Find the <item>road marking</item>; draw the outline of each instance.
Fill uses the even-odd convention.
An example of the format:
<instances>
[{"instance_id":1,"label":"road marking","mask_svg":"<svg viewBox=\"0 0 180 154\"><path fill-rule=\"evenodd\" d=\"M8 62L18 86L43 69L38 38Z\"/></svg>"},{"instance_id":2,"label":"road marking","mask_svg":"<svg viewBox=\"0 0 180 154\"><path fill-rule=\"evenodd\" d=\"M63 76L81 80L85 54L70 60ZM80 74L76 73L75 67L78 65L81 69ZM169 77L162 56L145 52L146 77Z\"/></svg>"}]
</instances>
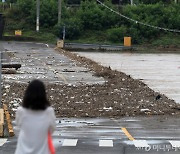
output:
<instances>
[{"instance_id":1,"label":"road marking","mask_svg":"<svg viewBox=\"0 0 180 154\"><path fill-rule=\"evenodd\" d=\"M77 141L79 140L75 139L65 139L63 142L62 146L76 146L77 145Z\"/></svg>"},{"instance_id":2,"label":"road marking","mask_svg":"<svg viewBox=\"0 0 180 154\"><path fill-rule=\"evenodd\" d=\"M63 79L64 83L67 84L68 84L67 79L64 77L65 76L59 73L56 73L56 75L62 79Z\"/></svg>"},{"instance_id":3,"label":"road marking","mask_svg":"<svg viewBox=\"0 0 180 154\"><path fill-rule=\"evenodd\" d=\"M60 73L55 71L52 67L48 66L45 62L44 64L45 68L47 66L49 70L51 70L55 75L56 73L57 77L59 77L63 80L65 84L68 84L68 82L66 78L65 79L64 75L60 74Z\"/></svg>"},{"instance_id":4,"label":"road marking","mask_svg":"<svg viewBox=\"0 0 180 154\"><path fill-rule=\"evenodd\" d=\"M7 139L0 139L0 146L2 146L6 143Z\"/></svg>"},{"instance_id":5,"label":"road marking","mask_svg":"<svg viewBox=\"0 0 180 154\"><path fill-rule=\"evenodd\" d=\"M135 147L149 147L149 146L146 140L133 140L133 144L134 142Z\"/></svg>"},{"instance_id":6,"label":"road marking","mask_svg":"<svg viewBox=\"0 0 180 154\"><path fill-rule=\"evenodd\" d=\"M132 140L136 148L137 147L149 147L149 146L146 140L135 140L132 136L127 130L126 128L121 128L124 133L129 139L131 142Z\"/></svg>"},{"instance_id":7,"label":"road marking","mask_svg":"<svg viewBox=\"0 0 180 154\"><path fill-rule=\"evenodd\" d=\"M130 140L132 141L135 140L127 130L126 128L121 128L124 133L129 139Z\"/></svg>"},{"instance_id":8,"label":"road marking","mask_svg":"<svg viewBox=\"0 0 180 154\"><path fill-rule=\"evenodd\" d=\"M113 141L111 140L99 140L99 146L102 147L113 147Z\"/></svg>"},{"instance_id":9,"label":"road marking","mask_svg":"<svg viewBox=\"0 0 180 154\"><path fill-rule=\"evenodd\" d=\"M180 141L168 141L171 143L172 147L180 147Z\"/></svg>"},{"instance_id":10,"label":"road marking","mask_svg":"<svg viewBox=\"0 0 180 154\"><path fill-rule=\"evenodd\" d=\"M63 80L65 84L68 84L67 80L63 75L58 72L54 72L56 71L53 69L49 66L48 65L49 70L53 71L54 75L55 74Z\"/></svg>"}]
</instances>

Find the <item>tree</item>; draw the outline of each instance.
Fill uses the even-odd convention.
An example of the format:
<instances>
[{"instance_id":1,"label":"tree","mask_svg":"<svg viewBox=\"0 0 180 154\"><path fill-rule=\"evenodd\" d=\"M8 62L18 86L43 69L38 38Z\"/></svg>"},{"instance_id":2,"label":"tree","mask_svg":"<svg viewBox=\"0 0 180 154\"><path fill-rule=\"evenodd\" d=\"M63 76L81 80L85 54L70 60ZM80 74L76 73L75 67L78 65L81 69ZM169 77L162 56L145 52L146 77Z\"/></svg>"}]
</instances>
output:
<instances>
[{"instance_id":1,"label":"tree","mask_svg":"<svg viewBox=\"0 0 180 154\"><path fill-rule=\"evenodd\" d=\"M41 0L40 16L40 25L46 28L51 27L57 24L58 8L58 1L56 0Z\"/></svg>"}]
</instances>

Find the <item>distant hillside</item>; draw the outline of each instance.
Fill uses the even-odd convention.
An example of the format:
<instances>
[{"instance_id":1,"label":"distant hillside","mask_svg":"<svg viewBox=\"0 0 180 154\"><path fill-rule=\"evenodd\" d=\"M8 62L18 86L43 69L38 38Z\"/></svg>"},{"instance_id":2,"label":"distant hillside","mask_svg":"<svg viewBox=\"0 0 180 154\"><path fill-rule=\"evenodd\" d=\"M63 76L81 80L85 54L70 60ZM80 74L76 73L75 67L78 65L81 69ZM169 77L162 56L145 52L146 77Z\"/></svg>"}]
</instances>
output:
<instances>
[{"instance_id":1,"label":"distant hillside","mask_svg":"<svg viewBox=\"0 0 180 154\"><path fill-rule=\"evenodd\" d=\"M162 38L166 38L166 42L168 42L167 39L172 40L172 39L179 40L180 10L180 4L175 4L173 0L159 0L159 4L157 0L134 0L135 5L124 5L120 7L111 3L117 3L117 0L109 1L104 1L105 7L93 0L85 1L83 0L79 6L80 7L69 7L68 3L79 3L81 0L66 0L62 2L61 22L58 25L58 0L41 0L40 11L40 32L46 32L55 34L57 37L62 38L63 29L65 28L66 34L66 39L72 41L76 40L77 41L93 42L116 43L123 42L124 36L128 36L132 37L132 41L136 44L145 43L151 43L158 39ZM17 3L11 4L9 8L2 10L5 15L6 19L5 31L9 33L14 33L14 30L20 29L27 32L30 31L35 31L36 21L36 0L17 0ZM176 44L180 41L169 41ZM141 4L144 3L156 3L157 4ZM4 4L0 3L2 7ZM108 7L109 9L105 8Z\"/></svg>"}]
</instances>

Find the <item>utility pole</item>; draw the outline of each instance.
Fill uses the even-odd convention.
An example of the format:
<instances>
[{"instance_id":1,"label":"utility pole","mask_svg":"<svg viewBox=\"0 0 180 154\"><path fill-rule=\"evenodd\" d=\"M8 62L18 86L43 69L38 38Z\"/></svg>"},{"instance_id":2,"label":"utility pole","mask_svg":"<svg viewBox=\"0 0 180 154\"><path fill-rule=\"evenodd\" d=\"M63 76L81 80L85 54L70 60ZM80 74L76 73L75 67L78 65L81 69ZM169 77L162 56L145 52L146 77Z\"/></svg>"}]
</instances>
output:
<instances>
[{"instance_id":1,"label":"utility pole","mask_svg":"<svg viewBox=\"0 0 180 154\"><path fill-rule=\"evenodd\" d=\"M2 61L3 55L2 57L4 49L4 48L2 43L0 41L0 108L2 108ZM1 20L3 20L2 18Z\"/></svg>"},{"instance_id":2,"label":"utility pole","mask_svg":"<svg viewBox=\"0 0 180 154\"><path fill-rule=\"evenodd\" d=\"M133 0L129 0L131 1L131 5L133 5Z\"/></svg>"},{"instance_id":3,"label":"utility pole","mask_svg":"<svg viewBox=\"0 0 180 154\"><path fill-rule=\"evenodd\" d=\"M2 83L1 85L2 81L2 51L0 49L0 108L2 108Z\"/></svg>"},{"instance_id":4,"label":"utility pole","mask_svg":"<svg viewBox=\"0 0 180 154\"><path fill-rule=\"evenodd\" d=\"M36 11L37 11L36 14L37 15L36 22L36 31L39 32L39 28L40 22L39 23L40 13L40 0L35 0L37 1L36 8L37 6Z\"/></svg>"},{"instance_id":5,"label":"utility pole","mask_svg":"<svg viewBox=\"0 0 180 154\"><path fill-rule=\"evenodd\" d=\"M58 25L61 21L61 6L62 8L61 4L62 4L61 0L58 0Z\"/></svg>"}]
</instances>

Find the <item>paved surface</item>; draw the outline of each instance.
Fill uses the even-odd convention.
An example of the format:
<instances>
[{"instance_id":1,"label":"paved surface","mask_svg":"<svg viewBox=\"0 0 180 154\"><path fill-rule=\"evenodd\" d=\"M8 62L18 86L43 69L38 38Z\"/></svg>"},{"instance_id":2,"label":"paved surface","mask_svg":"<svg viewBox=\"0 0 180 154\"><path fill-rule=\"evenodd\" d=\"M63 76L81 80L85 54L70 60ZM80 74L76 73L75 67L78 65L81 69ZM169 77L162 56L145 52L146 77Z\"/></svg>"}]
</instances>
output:
<instances>
[{"instance_id":1,"label":"paved surface","mask_svg":"<svg viewBox=\"0 0 180 154\"><path fill-rule=\"evenodd\" d=\"M57 125L56 130L53 135L53 141L56 147L57 153L66 154L141 154L147 153L152 154L180 154L180 127L179 129L180 120L175 118L155 117L150 117L148 118L133 118L111 119L71 119L65 118L57 119ZM74 62L56 52L50 46L43 44L28 43L8 42L10 43L2 42L6 51L14 55L11 60L23 63L22 67L16 75L4 75L4 80L10 81L27 82L34 78L39 78L45 81L57 83L75 84L86 83L92 84L95 83L102 83L105 81L101 78L96 78L92 76L92 72L81 67L77 67ZM0 139L0 154L13 154L17 143L17 137ZM125 59L132 56L131 54L125 54L126 56L123 63L123 58L121 59L116 55L114 55L113 60L121 61L121 65L118 64L118 67L123 68L133 60L133 56L129 63ZM134 63L130 64L136 66L137 62L141 61L143 70L146 65L142 62L146 61L139 55L136 55L136 59L134 56ZM151 66L156 66L159 68L159 63L158 66L153 61ZM103 55L97 55L95 59L100 56L103 60ZM18 135L18 129L14 128L17 135ZM108 55L110 59L112 55ZM107 64L109 67L110 63ZM131 69L135 69L135 67Z\"/></svg>"},{"instance_id":2,"label":"paved surface","mask_svg":"<svg viewBox=\"0 0 180 154\"><path fill-rule=\"evenodd\" d=\"M53 141L56 148L57 153L64 154L121 154L143 154L148 152L150 154L162 154L166 153L171 154L180 154L180 129L179 127L180 119L176 119L170 118L166 119L165 117L151 117L149 118L133 118L111 119L77 119L61 118L56 121L57 125L56 130L53 135ZM14 137L8 139L4 144L0 146L0 154L10 154L14 152L18 138ZM15 129L17 135L19 130Z\"/></svg>"},{"instance_id":3,"label":"paved surface","mask_svg":"<svg viewBox=\"0 0 180 154\"><path fill-rule=\"evenodd\" d=\"M74 61L72 61L66 57L56 52L55 51L53 47L51 47L47 44L40 43L16 42L1 42L2 46L3 46L5 51L9 54L11 54L11 61L13 61L13 63L21 63L22 67L17 71L17 74L7 74L3 76L3 81L22 82L27 82L32 80L33 79L40 79L46 82L47 81L53 83L71 84L75 85L80 84L85 84L104 83L104 79L93 76L92 75L93 73L83 67L78 67Z\"/></svg>"},{"instance_id":4,"label":"paved surface","mask_svg":"<svg viewBox=\"0 0 180 154\"><path fill-rule=\"evenodd\" d=\"M1 62L4 63L9 63L10 61L10 59L2 44L1 42L0 44L1 58Z\"/></svg>"},{"instance_id":5,"label":"paved surface","mask_svg":"<svg viewBox=\"0 0 180 154\"><path fill-rule=\"evenodd\" d=\"M180 55L178 54L144 54L122 53L108 53L78 52L79 55L84 56L100 63L105 66L109 66L113 69L118 70L130 75L134 78L136 79L140 79L145 83L151 88L156 91L164 94L169 98L174 100L178 103L180 103L180 77L179 79L180 73Z\"/></svg>"}]
</instances>

